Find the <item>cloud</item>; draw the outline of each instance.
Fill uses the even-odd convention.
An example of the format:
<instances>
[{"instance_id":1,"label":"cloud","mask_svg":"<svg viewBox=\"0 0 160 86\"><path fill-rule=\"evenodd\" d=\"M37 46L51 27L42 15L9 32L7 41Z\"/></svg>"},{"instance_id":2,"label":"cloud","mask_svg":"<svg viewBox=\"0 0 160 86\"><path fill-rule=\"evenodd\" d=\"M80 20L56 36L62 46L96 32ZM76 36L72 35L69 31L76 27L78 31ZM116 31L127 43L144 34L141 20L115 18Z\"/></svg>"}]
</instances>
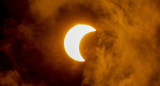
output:
<instances>
[{"instance_id":1,"label":"cloud","mask_svg":"<svg viewBox=\"0 0 160 86\"><path fill-rule=\"evenodd\" d=\"M157 73L159 69L159 58L160 54L158 53L160 50L156 42L158 38L160 37L156 35L159 28L158 28L160 21L159 19L160 15L154 2L150 1L130 1L124 0L120 2L115 0L111 1L107 0L109 1L101 1L103 2L101 6L103 6L105 11L109 13L110 17L108 18L99 19L98 23L100 28L99 42L97 48L91 53L90 58L94 55L96 55L96 61L92 62L88 62L88 66L86 68L84 72L84 80L83 85L96 86L147 86L151 85L154 86L158 86L159 82L159 72L157 75ZM158 75L155 80L152 76ZM95 54L93 53L96 52Z\"/></svg>"},{"instance_id":2,"label":"cloud","mask_svg":"<svg viewBox=\"0 0 160 86\"><path fill-rule=\"evenodd\" d=\"M18 86L19 84L23 86L54 86L64 85L75 86L79 85L84 86L158 86L160 83L159 62L160 54L160 48L159 44L160 40L160 22L159 1L143 0L140 1L136 0L124 0L120 1L116 0L80 0L76 1L68 0L35 0L33 1L29 0L29 18L34 18L29 21L27 17L21 20L24 20L14 26L6 27L3 34L5 34L4 45L1 50L3 50L9 55L12 62L14 70L9 71L5 73L0 73L0 84L7 85ZM63 43L64 37L67 31L73 26L78 23L88 24L97 29L96 33L91 34L93 35L89 35L87 40L87 36L84 42L82 52L86 58L86 62L81 64L81 63L74 62L67 57L63 47ZM4 22L8 24L10 22Z\"/></svg>"},{"instance_id":3,"label":"cloud","mask_svg":"<svg viewBox=\"0 0 160 86\"><path fill-rule=\"evenodd\" d=\"M48 86L42 82L38 83L25 82L17 71L11 70L13 71L9 71L2 73L0 73L0 85L3 86Z\"/></svg>"},{"instance_id":4,"label":"cloud","mask_svg":"<svg viewBox=\"0 0 160 86\"><path fill-rule=\"evenodd\" d=\"M5 86L18 86L18 84L19 74L17 72L13 71L8 71L8 72L4 74L0 73L0 85Z\"/></svg>"}]
</instances>

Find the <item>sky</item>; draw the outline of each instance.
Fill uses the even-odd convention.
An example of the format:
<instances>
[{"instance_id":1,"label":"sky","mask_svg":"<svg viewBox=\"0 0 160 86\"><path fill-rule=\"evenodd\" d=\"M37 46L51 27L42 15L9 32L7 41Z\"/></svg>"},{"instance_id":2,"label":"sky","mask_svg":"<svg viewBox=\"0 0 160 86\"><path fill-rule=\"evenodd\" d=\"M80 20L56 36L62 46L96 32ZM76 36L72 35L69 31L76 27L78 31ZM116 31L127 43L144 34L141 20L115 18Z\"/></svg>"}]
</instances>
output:
<instances>
[{"instance_id":1,"label":"sky","mask_svg":"<svg viewBox=\"0 0 160 86\"><path fill-rule=\"evenodd\" d=\"M160 84L160 21L160 0L87 0L24 0L26 1L18 0L1 0L0 3L0 74L0 86L159 86ZM80 46L80 51L86 62L79 62L71 59L66 53L64 47L64 39L66 34L69 29L77 24L86 24L95 28L96 32L88 34L82 39Z\"/></svg>"}]
</instances>

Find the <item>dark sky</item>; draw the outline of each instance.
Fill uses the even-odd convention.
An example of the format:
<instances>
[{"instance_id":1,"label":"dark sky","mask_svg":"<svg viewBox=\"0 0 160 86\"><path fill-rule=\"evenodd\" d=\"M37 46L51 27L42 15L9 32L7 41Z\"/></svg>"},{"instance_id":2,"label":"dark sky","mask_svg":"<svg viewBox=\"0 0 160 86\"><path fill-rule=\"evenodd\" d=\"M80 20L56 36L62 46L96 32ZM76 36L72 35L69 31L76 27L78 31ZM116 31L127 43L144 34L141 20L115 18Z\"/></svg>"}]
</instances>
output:
<instances>
[{"instance_id":1,"label":"dark sky","mask_svg":"<svg viewBox=\"0 0 160 86\"><path fill-rule=\"evenodd\" d=\"M0 69L0 86L159 86L160 84L160 21L160 1L158 0L110 0L79 0L75 1L71 0L24 0L26 1L18 0L1 0L0 3ZM68 30L76 24L87 24L93 26L97 31L93 33L86 35L83 39L80 50L86 61L84 62L78 62L71 59L69 57L66 53L63 46L64 38Z\"/></svg>"}]
</instances>

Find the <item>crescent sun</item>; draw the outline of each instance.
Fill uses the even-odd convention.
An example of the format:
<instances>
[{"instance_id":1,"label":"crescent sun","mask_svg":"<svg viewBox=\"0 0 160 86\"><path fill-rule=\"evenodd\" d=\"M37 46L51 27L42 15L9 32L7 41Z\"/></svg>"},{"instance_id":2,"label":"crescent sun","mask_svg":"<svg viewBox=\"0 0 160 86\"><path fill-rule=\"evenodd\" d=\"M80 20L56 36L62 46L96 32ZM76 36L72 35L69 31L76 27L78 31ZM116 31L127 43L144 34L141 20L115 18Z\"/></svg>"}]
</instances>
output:
<instances>
[{"instance_id":1,"label":"crescent sun","mask_svg":"<svg viewBox=\"0 0 160 86\"><path fill-rule=\"evenodd\" d=\"M85 35L90 32L97 31L92 27L87 25L83 25L79 24L80 25L77 25L70 29L67 33L64 40L64 46L65 50L69 56L70 57L75 60L78 61L85 61L81 55L80 52L79 48L80 42L84 35Z\"/></svg>"}]
</instances>

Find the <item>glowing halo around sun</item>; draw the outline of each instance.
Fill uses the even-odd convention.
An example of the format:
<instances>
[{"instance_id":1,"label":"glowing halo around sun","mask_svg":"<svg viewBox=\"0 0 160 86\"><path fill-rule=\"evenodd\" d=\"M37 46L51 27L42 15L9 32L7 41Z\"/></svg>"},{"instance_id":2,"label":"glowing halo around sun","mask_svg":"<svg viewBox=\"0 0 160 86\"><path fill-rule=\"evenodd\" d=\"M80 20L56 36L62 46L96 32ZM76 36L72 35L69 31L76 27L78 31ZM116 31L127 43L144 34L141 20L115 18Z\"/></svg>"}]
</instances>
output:
<instances>
[{"instance_id":1,"label":"glowing halo around sun","mask_svg":"<svg viewBox=\"0 0 160 86\"><path fill-rule=\"evenodd\" d=\"M80 42L84 35L85 35L90 32L96 31L94 28L88 25L84 25L78 24L80 25L77 25L70 29L67 33L64 40L64 46L65 50L69 56L73 59L77 61L85 61L81 55L80 52L79 48Z\"/></svg>"}]
</instances>

